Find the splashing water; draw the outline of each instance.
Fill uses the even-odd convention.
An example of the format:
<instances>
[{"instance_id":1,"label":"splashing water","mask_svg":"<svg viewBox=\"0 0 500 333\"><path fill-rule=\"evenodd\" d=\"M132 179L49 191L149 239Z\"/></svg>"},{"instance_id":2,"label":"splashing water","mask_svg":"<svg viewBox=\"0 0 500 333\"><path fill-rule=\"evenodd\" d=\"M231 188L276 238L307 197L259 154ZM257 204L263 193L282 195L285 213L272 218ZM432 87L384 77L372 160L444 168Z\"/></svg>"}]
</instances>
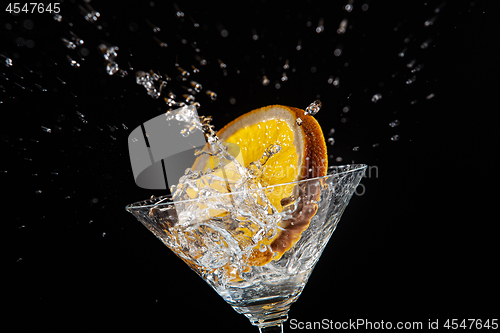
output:
<instances>
[{"instance_id":1,"label":"splashing water","mask_svg":"<svg viewBox=\"0 0 500 333\"><path fill-rule=\"evenodd\" d=\"M143 86L146 90L148 95L156 99L160 97L163 88L166 84L165 81L161 80L161 76L159 74L155 73L151 70L149 73L142 71L136 71L136 83Z\"/></svg>"},{"instance_id":2,"label":"splashing water","mask_svg":"<svg viewBox=\"0 0 500 333\"><path fill-rule=\"evenodd\" d=\"M322 106L322 104L320 100L316 100L308 106L305 111L305 115L311 115L313 116L317 114Z\"/></svg>"},{"instance_id":3,"label":"splashing water","mask_svg":"<svg viewBox=\"0 0 500 333\"><path fill-rule=\"evenodd\" d=\"M109 208L152 195L137 189L131 197L127 171L115 166L128 165L127 156L121 150L126 142L128 131L170 108L192 104L205 114L217 114L215 121L226 123L251 107L275 103L293 106L306 105L312 100L321 99L325 112L318 113L318 120L325 129L335 127L328 140L330 165L356 158L368 162L366 157L376 153L379 146L402 146L411 135L407 134L408 115L425 103L432 103L437 94L430 80L433 47L438 44L441 18L449 12L449 6L432 8L430 4L411 17L394 17L376 4L345 0L338 10L323 11L313 6L302 13L291 11L278 25L272 16L282 12L270 9L260 21L232 22L228 11L207 8L209 15L187 4L181 9L157 2L149 2L136 10L95 1L82 4L65 3L60 14L50 15L6 15L0 26L0 32L10 37L0 47L0 102L3 111L17 118L11 123L25 125L8 127L2 137L13 157L23 166L6 168L11 176L16 169L20 180L31 185L29 192L42 191L37 200L41 207L32 211L34 221L45 219L47 208L60 202L73 216L76 211L96 228L105 228L100 221L114 218ZM313 101L306 111L312 116L320 106ZM81 160L99 164L99 168L90 167ZM207 118L199 121L204 126L211 126ZM89 187L89 178L98 185ZM395 130L390 124L398 118ZM42 112L39 105L50 106ZM246 25L248 32L237 29ZM163 48L154 37L166 44ZM188 126L184 134L195 129ZM342 111L348 105L349 112Z\"/></svg>"},{"instance_id":4,"label":"splashing water","mask_svg":"<svg viewBox=\"0 0 500 333\"><path fill-rule=\"evenodd\" d=\"M265 238L270 240L279 232L279 223L285 214L279 214L264 193L258 190L266 185L259 180L264 171L266 162L274 155L281 151L281 147L275 143L266 148L260 160L252 161L246 169L238 149L220 141L210 123L211 117L198 117L194 106L185 106L167 113L167 121L177 121L183 123L185 128L180 132L186 137L198 130L203 131L207 140L207 145L204 149L194 152L198 159L193 168L188 168L177 185L172 187L174 201L178 223L169 230L176 241L176 246L182 247L184 256L197 265L210 269L218 269L232 261L233 270L242 273L247 264L243 258L248 258L256 245ZM151 210L151 214L162 209L155 206ZM205 170L204 166L210 162L215 164Z\"/></svg>"}]
</instances>

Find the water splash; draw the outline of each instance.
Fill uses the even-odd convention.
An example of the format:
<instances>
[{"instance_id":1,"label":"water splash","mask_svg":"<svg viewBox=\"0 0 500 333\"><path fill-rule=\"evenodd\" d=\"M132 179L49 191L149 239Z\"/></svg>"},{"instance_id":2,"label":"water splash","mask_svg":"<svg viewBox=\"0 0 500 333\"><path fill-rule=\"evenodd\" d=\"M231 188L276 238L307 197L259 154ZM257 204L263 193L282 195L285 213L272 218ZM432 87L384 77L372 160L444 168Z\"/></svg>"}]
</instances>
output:
<instances>
[{"instance_id":1,"label":"water splash","mask_svg":"<svg viewBox=\"0 0 500 333\"><path fill-rule=\"evenodd\" d=\"M5 93L2 97L2 107L8 106L12 96L12 101L30 100L29 94L42 94L43 89L49 88L50 94L44 94L43 98L48 98L48 95L54 95L63 100L68 95L74 105L70 113L73 117L53 123L43 121L43 125L49 126L52 132L40 131L39 123L31 135L49 139L56 135L63 140L57 141L57 145L49 145L57 151L64 150L66 155L69 149L63 145L65 133L75 133L79 135L81 149L90 149L99 145L92 140L102 140L103 143L118 144L124 139L119 130L109 134L108 127L104 125L105 117L110 117L114 112L108 109L98 114L93 114L89 111L85 112L96 126L78 126L87 121L87 117L75 116L74 112L77 108L84 111L84 93L80 93L79 82L73 78L72 69L82 67L85 71L75 71L79 76L98 72L90 66L96 59L91 57L97 56L97 60L103 63L102 69L107 73L99 77L91 76L97 87L102 88L99 81L107 81L108 86L101 90L106 92L107 96L96 94L96 105L105 105L108 98L123 109L127 110L129 98L135 99L133 91L137 90L134 82L144 87L145 91L140 88L141 92L145 92L154 99L158 99L163 93L169 107L176 107L186 103L198 103L203 104L203 110L224 110L222 117L232 118L234 109L233 105L238 99L238 104L246 105L247 101L252 99L256 102L266 93L278 103L286 104L289 99L291 89L299 88L295 85L300 81L300 89L309 89L326 103L333 105L331 114L332 122L338 121L336 134L337 143L333 137L328 139L329 147L335 143L336 153L330 156L332 160L342 161L341 154L344 160L351 160L350 154L353 146L359 145L365 154L365 147L370 147L373 142L381 142L380 146L384 145L384 141L392 137L394 133L387 134L374 133L382 138L372 137L368 143L358 142L350 142L346 145L343 136L347 128L344 123L357 125L355 118L361 115L362 108L357 107L361 101L368 101L368 109L380 105L372 105L369 101L375 97L370 92L379 92L380 97L384 94L384 104L387 105L393 101L392 96L404 89L411 95L420 84L428 81L420 75L427 75L426 71L419 71L427 61L423 54L439 44L439 36L435 33L444 21L439 18L449 10L441 12L438 7L436 13L429 12L415 19L416 24L407 23L406 19L400 19L400 30L392 35L396 36L392 48L388 47L380 50L381 54L387 51L387 56L399 63L397 68L391 68L391 72L384 72L389 75L397 70L400 74L392 81L385 81L385 87L369 85L365 85L361 88L350 91L351 87L356 87L352 74L359 63L352 61L352 53L357 49L350 46L352 42L365 46L364 41L369 39L358 38L360 17L370 19L371 12L365 13L370 7L362 2L345 0L335 15L325 12L318 15L307 12L301 13L302 19L297 19L297 30L291 30L296 37L290 41L276 44L272 44L274 38L265 25L248 26L246 38L253 48L245 54L250 60L242 60L234 59L226 53L226 49L234 47L230 38L236 36L236 31L222 19L222 23L226 25L229 36L223 39L214 26L210 21L196 21L189 14L189 9L187 5L181 9L177 7L170 11L171 20L166 19L162 21L163 16L153 13L160 8L160 3L156 1L156 7L152 10L146 5L138 8L143 10L145 14L133 13L139 30L129 31L126 25L123 32L125 39L118 38L115 32L123 12L129 10L123 6L116 8L116 19L107 16L107 11L92 4L96 9L84 4L91 1L81 1L80 16L77 4L68 3L66 7L70 10L64 12L64 16L57 14L53 16L47 15L49 22L58 28L61 33L53 36L45 36L44 38L52 38L51 42L59 47L59 51L52 52L45 49L46 55L42 55L43 45L42 39L35 39L36 47L28 50L27 42L29 34L23 35L24 20L22 15L16 19L17 23L10 21L3 22L1 28L5 32L14 36L13 43L16 47L10 50L7 44L0 57L0 61L4 64L0 79L2 83L0 90ZM88 61L84 61L83 56L87 56L82 50L83 40L77 36L85 37L85 46L94 51L102 41L107 40L115 42L120 47L120 51L114 50L116 54L114 59L111 58L113 51L97 52L91 52ZM407 122L403 115L398 115L396 111L399 107L389 106L393 109L387 108L388 116L380 122L381 128L393 132L392 128L387 126L390 121L398 116L405 126ZM114 120L123 133L121 122L131 125L137 120L137 114L133 117L131 112L120 112ZM432 99L437 91L430 94L430 90L423 94L411 96L409 100L403 103L414 105L417 101L421 103ZM128 62L128 72L133 71L136 76L120 80L109 80L108 75L118 76L120 72L120 66L124 68ZM138 33L144 35L144 44L152 45L158 54L149 54L150 50L134 40ZM218 40L223 40L225 44L221 43L216 51L207 52L204 47ZM353 107L347 117L342 106L346 104L351 92L355 93L349 102ZM41 152L49 148L48 142L41 139L39 144ZM158 112L156 106L145 105L144 112ZM154 37L171 47L167 49L160 49ZM32 52L37 59L31 63L26 56L26 51ZM39 174L42 179L44 174L39 170L32 169L26 175ZM119 52L121 59L130 56L118 67L117 56ZM114 88L118 88L120 92L113 97L113 89L108 89L112 83ZM245 88L238 91L231 91L235 86L232 82ZM241 69L242 75L238 76L234 75L237 67ZM303 24L305 19L312 21L308 28ZM323 46L325 42L332 46L323 52ZM225 68L221 68L218 59L224 59ZM104 147L110 154L114 151L112 146ZM418 81L414 80L412 75L407 72L418 75ZM404 125L398 125L397 131L404 130ZM222 78L224 69L228 74L227 78ZM257 64L253 67L247 65L248 71L241 63L248 65ZM74 48L67 48L66 44L74 44ZM173 60L174 53L178 53L178 59ZM407 80L412 80L413 84L405 85ZM93 130L104 137L95 136ZM424 42L429 45L425 48L421 48ZM276 45L267 50L266 45ZM134 71L133 66L144 71ZM327 124L324 119L320 119L321 124ZM37 158L33 158L32 166L36 163ZM315 73L310 72L311 67L316 69ZM307 83L301 82L303 78L307 78ZM147 24L146 19L155 23ZM31 18L37 23L39 18ZM292 10L291 20L295 19ZM101 28L97 27L98 23L102 24ZM321 114L327 118L331 115ZM166 73L171 76L170 82ZM397 57L399 53L403 53L401 57ZM144 67L144 63L148 64L149 67ZM146 63L140 58L146 58ZM148 103L157 103L152 100ZM45 133L54 133L49 136ZM404 133L398 132L403 137ZM104 58L108 53L108 59ZM314 53L314 57L308 56ZM68 64L74 68L68 68ZM54 119L49 115L48 119ZM274 90L279 87L280 91ZM373 7L375 13L377 8ZM377 57L373 55L368 58ZM205 89L210 88L216 91ZM323 20L318 19L323 16ZM41 24L36 27L41 28ZM317 27L320 31L316 32ZM227 84L228 88L223 85Z\"/></svg>"},{"instance_id":2,"label":"water splash","mask_svg":"<svg viewBox=\"0 0 500 333\"><path fill-rule=\"evenodd\" d=\"M161 76L159 74L155 73L151 70L149 73L142 71L136 71L136 83L143 86L146 90L149 96L153 97L155 99L159 98L165 85L166 85L166 81L161 80Z\"/></svg>"},{"instance_id":3,"label":"water splash","mask_svg":"<svg viewBox=\"0 0 500 333\"><path fill-rule=\"evenodd\" d=\"M76 44L69 40L65 38L61 38L61 40L65 46L69 49L73 49L72 50L76 49Z\"/></svg>"},{"instance_id":4,"label":"water splash","mask_svg":"<svg viewBox=\"0 0 500 333\"><path fill-rule=\"evenodd\" d=\"M66 58L68 62L69 62L72 67L79 68L81 66L80 63L79 63L68 55L66 55Z\"/></svg>"},{"instance_id":5,"label":"water splash","mask_svg":"<svg viewBox=\"0 0 500 333\"><path fill-rule=\"evenodd\" d=\"M262 173L263 172L263 168L269 159L273 156L277 154L281 151L281 146L276 144L271 144L270 146L266 148L263 154L259 160L250 163L248 167L248 169L254 179L259 177ZM261 185L268 185L266 184L262 184L262 182L261 181Z\"/></svg>"},{"instance_id":6,"label":"water splash","mask_svg":"<svg viewBox=\"0 0 500 333\"><path fill-rule=\"evenodd\" d=\"M348 21L347 19L343 19L340 23L340 24L337 30L337 33L340 35L344 34L346 32Z\"/></svg>"},{"instance_id":7,"label":"water splash","mask_svg":"<svg viewBox=\"0 0 500 333\"><path fill-rule=\"evenodd\" d=\"M397 119L389 123L389 126L393 128L399 126L400 123L399 120L397 120Z\"/></svg>"},{"instance_id":8,"label":"water splash","mask_svg":"<svg viewBox=\"0 0 500 333\"><path fill-rule=\"evenodd\" d=\"M7 58L7 56L4 61L5 66L10 67L14 66L13 65L13 62L11 58Z\"/></svg>"},{"instance_id":9,"label":"water splash","mask_svg":"<svg viewBox=\"0 0 500 333\"><path fill-rule=\"evenodd\" d=\"M374 94L371 99L372 102L374 103L378 102L381 98L382 100L382 95L379 93L375 94Z\"/></svg>"},{"instance_id":10,"label":"water splash","mask_svg":"<svg viewBox=\"0 0 500 333\"><path fill-rule=\"evenodd\" d=\"M119 66L116 61L118 55L117 51L120 49L117 46L109 45L103 43L98 46L99 49L103 55L106 62L106 71L109 75L113 75L117 73L120 77L124 77L128 75L128 72L119 68Z\"/></svg>"},{"instance_id":11,"label":"water splash","mask_svg":"<svg viewBox=\"0 0 500 333\"><path fill-rule=\"evenodd\" d=\"M86 21L91 22L96 22L100 16L100 13L98 12L91 6L87 3L84 6L80 5L79 6L80 11Z\"/></svg>"},{"instance_id":12,"label":"water splash","mask_svg":"<svg viewBox=\"0 0 500 333\"><path fill-rule=\"evenodd\" d=\"M313 102L306 108L305 113L306 116L309 115L313 116L317 114L320 110L322 106L322 104L320 100L316 100Z\"/></svg>"},{"instance_id":13,"label":"water splash","mask_svg":"<svg viewBox=\"0 0 500 333\"><path fill-rule=\"evenodd\" d=\"M217 98L217 94L214 92L210 90L208 90L204 93L206 93L206 95L208 95L212 101L215 101Z\"/></svg>"},{"instance_id":14,"label":"water splash","mask_svg":"<svg viewBox=\"0 0 500 333\"><path fill-rule=\"evenodd\" d=\"M262 82L261 80L263 86L265 86L269 85L270 81L266 75L265 74L262 78Z\"/></svg>"},{"instance_id":15,"label":"water splash","mask_svg":"<svg viewBox=\"0 0 500 333\"><path fill-rule=\"evenodd\" d=\"M400 136L396 134L397 135L393 135L391 138L391 141L399 141L400 140Z\"/></svg>"}]
</instances>

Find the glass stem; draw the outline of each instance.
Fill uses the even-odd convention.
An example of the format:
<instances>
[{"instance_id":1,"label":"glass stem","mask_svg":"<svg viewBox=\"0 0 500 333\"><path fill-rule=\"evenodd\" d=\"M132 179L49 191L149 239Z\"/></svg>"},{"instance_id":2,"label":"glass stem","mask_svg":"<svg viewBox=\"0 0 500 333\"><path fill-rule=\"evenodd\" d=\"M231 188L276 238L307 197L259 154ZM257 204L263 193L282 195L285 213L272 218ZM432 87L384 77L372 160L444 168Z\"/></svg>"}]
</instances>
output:
<instances>
[{"instance_id":1,"label":"glass stem","mask_svg":"<svg viewBox=\"0 0 500 333\"><path fill-rule=\"evenodd\" d=\"M259 332L262 333L283 333L283 325L281 324L274 326L262 327L261 329L259 326Z\"/></svg>"}]
</instances>

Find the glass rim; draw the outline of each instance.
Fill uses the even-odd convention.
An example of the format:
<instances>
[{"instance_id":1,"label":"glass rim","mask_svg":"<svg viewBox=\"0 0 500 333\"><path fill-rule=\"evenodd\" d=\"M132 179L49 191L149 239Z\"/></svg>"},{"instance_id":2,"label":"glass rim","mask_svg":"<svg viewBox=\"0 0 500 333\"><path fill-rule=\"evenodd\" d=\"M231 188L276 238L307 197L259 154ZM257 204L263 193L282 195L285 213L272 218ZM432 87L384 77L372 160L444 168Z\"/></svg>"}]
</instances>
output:
<instances>
[{"instance_id":1,"label":"glass rim","mask_svg":"<svg viewBox=\"0 0 500 333\"><path fill-rule=\"evenodd\" d=\"M280 186L284 186L294 184L299 184L316 180L320 180L332 177L333 176L337 176L366 169L368 165L364 164L345 164L347 165L333 166L328 167L329 172L324 176L317 177L300 180L292 182L276 184L258 188L251 190L263 190L273 188ZM170 205L178 203L182 203L198 201L201 199L199 198L186 200L172 201L171 198L171 194L163 195L164 196L155 197L126 205L125 208L128 211L133 209L144 208L150 208L158 206L163 206ZM243 190L239 191L225 193L222 193L216 196L222 196L235 194L242 193ZM340 168L346 168L348 167L352 167L351 169L336 173L334 173L334 170ZM157 202L149 204L143 204L152 200L158 200ZM161 201L168 200L165 202Z\"/></svg>"}]
</instances>

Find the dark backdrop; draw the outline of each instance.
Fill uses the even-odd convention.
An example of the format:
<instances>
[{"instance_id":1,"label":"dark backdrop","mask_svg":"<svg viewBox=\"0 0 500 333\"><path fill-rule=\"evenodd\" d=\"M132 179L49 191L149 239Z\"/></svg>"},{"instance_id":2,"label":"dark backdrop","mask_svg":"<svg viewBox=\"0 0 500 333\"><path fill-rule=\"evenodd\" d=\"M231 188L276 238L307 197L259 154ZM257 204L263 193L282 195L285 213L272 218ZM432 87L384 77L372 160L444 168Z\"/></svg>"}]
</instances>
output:
<instances>
[{"instance_id":1,"label":"dark backdrop","mask_svg":"<svg viewBox=\"0 0 500 333\"><path fill-rule=\"evenodd\" d=\"M92 1L90 5L100 14L95 22L83 19L91 11L83 0L61 2L61 23L50 14L26 13L7 14L2 2L0 40L0 109L2 113L2 139L3 237L6 250L4 263L7 318L15 319L16 331L62 329L69 331L97 332L143 326L140 331L169 330L182 324L191 332L218 326L221 331L256 331L144 227L123 209L125 205L163 192L138 189L133 180L126 141L131 129L167 110L164 100L150 98L145 89L135 83L135 72L153 70L171 78L163 94L172 91L180 102L192 79L204 87L195 97L200 104L199 115L213 115L216 129L248 110L271 104L282 104L304 108L317 98L324 104L317 117L327 138L336 139L329 149L330 164L365 163L372 167L353 198L301 297L292 307L289 316L299 321L366 319L373 321L419 321L473 318L490 319L498 315L498 247L495 236L496 166L498 139L495 122L499 50L495 38L498 5L486 2L398 2L353 1L330 3L273 4L266 1L226 5L182 3ZM97 46L102 43L119 46L117 64L129 73L127 77L108 76L104 59ZM68 50L61 38L71 41L75 34L85 43ZM190 73L188 81L183 82L175 63ZM207 96L207 89L218 93L214 102ZM344 18L347 22L345 33L337 32ZM81 66L71 67L69 57ZM266 75L270 84L261 84ZM371 101L376 93L383 98Z\"/></svg>"}]
</instances>

